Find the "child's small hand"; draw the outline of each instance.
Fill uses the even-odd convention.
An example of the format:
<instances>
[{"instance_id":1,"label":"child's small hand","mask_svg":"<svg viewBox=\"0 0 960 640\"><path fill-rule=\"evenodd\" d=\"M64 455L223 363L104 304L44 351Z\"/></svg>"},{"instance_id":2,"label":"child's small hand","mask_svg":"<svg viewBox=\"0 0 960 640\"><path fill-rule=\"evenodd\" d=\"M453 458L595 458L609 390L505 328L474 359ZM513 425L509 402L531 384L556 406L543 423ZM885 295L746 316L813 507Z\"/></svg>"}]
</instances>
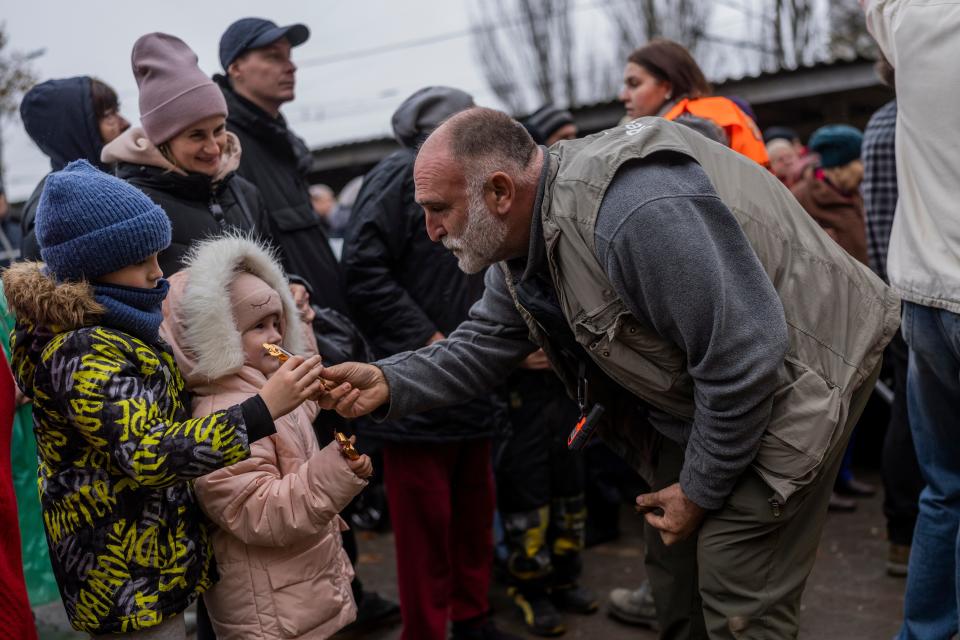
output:
<instances>
[{"instance_id":1,"label":"child's small hand","mask_svg":"<svg viewBox=\"0 0 960 640\"><path fill-rule=\"evenodd\" d=\"M365 454L360 456L357 460L347 460L348 465L355 475L362 479L369 479L373 474L373 468L371 458ZM356 439L352 437L351 440Z\"/></svg>"},{"instance_id":2,"label":"child's small hand","mask_svg":"<svg viewBox=\"0 0 960 640\"><path fill-rule=\"evenodd\" d=\"M291 357L269 378L259 392L271 415L275 419L287 414L306 400L316 396L323 387L324 382L320 375L322 371L320 364L320 357L315 355L307 359L297 356Z\"/></svg>"}]
</instances>

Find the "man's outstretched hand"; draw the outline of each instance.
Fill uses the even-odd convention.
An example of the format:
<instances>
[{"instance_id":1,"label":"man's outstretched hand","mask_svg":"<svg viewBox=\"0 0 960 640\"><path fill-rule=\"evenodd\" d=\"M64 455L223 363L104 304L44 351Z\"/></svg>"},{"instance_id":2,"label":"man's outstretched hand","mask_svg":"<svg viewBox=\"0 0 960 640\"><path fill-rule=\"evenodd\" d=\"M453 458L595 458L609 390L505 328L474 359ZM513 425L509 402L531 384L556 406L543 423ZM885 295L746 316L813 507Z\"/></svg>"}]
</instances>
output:
<instances>
[{"instance_id":1,"label":"man's outstretched hand","mask_svg":"<svg viewBox=\"0 0 960 640\"><path fill-rule=\"evenodd\" d=\"M337 365L323 368L321 375L324 379L332 381L338 384L349 383L353 390L339 398L331 394L326 394L317 400L322 409L335 410L344 418L355 418L370 413L389 399L389 388L383 373L378 367L368 364L352 362L348 362Z\"/></svg>"}]
</instances>

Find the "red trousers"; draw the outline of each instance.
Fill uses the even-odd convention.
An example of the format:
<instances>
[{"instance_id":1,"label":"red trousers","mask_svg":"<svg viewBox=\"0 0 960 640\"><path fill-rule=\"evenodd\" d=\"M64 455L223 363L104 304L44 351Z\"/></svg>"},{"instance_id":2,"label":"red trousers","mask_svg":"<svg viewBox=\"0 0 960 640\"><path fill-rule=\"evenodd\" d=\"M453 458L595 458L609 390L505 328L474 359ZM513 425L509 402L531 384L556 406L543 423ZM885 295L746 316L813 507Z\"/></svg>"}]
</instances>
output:
<instances>
[{"instance_id":1,"label":"red trousers","mask_svg":"<svg viewBox=\"0 0 960 640\"><path fill-rule=\"evenodd\" d=\"M489 609L488 597L493 555L492 520L495 503L489 439L447 444L389 444L384 449L384 478L394 533L400 602L403 623L402 640L446 640L448 620L459 621L485 614Z\"/></svg>"}]
</instances>

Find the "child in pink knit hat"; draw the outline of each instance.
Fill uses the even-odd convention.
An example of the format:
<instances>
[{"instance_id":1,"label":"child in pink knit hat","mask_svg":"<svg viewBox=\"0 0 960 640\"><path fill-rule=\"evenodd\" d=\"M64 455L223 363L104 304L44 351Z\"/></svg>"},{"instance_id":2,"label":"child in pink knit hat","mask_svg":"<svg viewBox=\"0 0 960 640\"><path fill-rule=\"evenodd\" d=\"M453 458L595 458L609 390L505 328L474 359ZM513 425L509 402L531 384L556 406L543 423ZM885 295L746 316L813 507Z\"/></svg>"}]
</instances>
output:
<instances>
[{"instance_id":1,"label":"child in pink knit hat","mask_svg":"<svg viewBox=\"0 0 960 640\"><path fill-rule=\"evenodd\" d=\"M218 527L213 543L221 580L203 596L218 640L326 638L356 618L356 609L350 585L354 573L342 545L340 532L347 527L338 514L364 487L373 467L367 455L351 461L335 441L321 448L311 425L320 410L316 402L307 402L276 423L277 433L252 445L251 458L222 473L212 473L194 482L201 507ZM269 251L244 237L228 236L198 244L187 257L186 268L170 279L170 292L164 306L165 319L161 333L170 345L194 395L193 411L197 416L255 395L280 367L280 361L265 350L263 343L274 344L294 353L316 353L316 343L307 316L297 310L283 272Z\"/></svg>"}]
</instances>

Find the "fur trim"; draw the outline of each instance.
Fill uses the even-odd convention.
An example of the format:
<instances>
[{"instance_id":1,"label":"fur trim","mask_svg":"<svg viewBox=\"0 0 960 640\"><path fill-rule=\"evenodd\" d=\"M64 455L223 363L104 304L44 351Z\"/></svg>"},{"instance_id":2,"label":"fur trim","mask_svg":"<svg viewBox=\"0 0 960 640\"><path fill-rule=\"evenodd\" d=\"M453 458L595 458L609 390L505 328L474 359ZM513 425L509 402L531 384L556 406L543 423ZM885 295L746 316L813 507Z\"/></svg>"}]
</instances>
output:
<instances>
[{"instance_id":1,"label":"fur trim","mask_svg":"<svg viewBox=\"0 0 960 640\"><path fill-rule=\"evenodd\" d=\"M191 273L180 305L183 323L183 346L196 357L197 364L194 374L209 380L214 380L237 371L243 366L244 358L241 336L235 325L231 309L229 286L236 272L242 270L258 276L279 293L283 305L285 320L284 348L294 353L304 352L303 327L286 278L273 250L241 234L230 234L196 244L183 261Z\"/></svg>"},{"instance_id":2,"label":"fur trim","mask_svg":"<svg viewBox=\"0 0 960 640\"><path fill-rule=\"evenodd\" d=\"M92 286L87 281L58 283L44 272L44 264L40 262L19 262L4 270L2 276L4 291L9 306L19 321L66 331L96 324L106 311L94 298Z\"/></svg>"}]
</instances>

